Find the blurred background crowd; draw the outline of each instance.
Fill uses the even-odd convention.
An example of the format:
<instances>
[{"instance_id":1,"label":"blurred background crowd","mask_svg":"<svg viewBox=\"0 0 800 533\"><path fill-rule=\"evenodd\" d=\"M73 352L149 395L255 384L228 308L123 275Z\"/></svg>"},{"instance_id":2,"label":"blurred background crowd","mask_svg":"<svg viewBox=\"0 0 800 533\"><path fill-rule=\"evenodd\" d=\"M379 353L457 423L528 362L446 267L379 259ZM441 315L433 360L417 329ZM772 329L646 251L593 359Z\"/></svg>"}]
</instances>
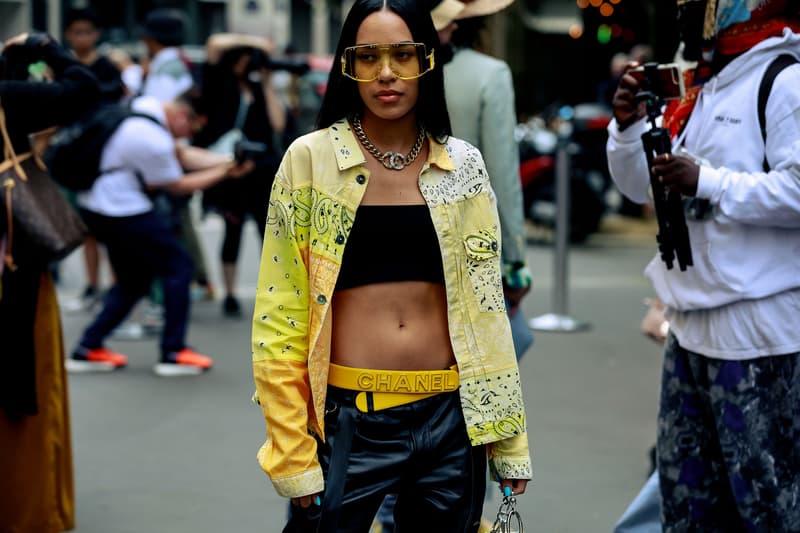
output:
<instances>
[{"instance_id":1,"label":"blurred background crowd","mask_svg":"<svg viewBox=\"0 0 800 533\"><path fill-rule=\"evenodd\" d=\"M324 0L191 0L161 1L0 0L0 36L6 38L32 30L47 33L65 45L76 59L92 70L101 83L99 98L127 104L144 95L159 101L176 144L207 148L211 153L233 155L235 142L246 139L256 144L245 148L261 176L271 173L291 140L314 129L317 112L325 92L328 73L337 59L331 55L344 17L353 2ZM647 219L648 209L627 202L613 185L608 172L605 149L613 93L627 61L673 61L677 45L674 3L642 0L519 0L485 19L476 48L507 63L512 74L520 182L528 238L550 240L556 221L556 162L558 150L570 145L572 204L569 238L579 244L599 230L606 215L618 213ZM224 317L241 318L249 314L240 289L239 254L245 220L252 218L262 236L269 181L245 179L225 180L182 191L182 195L205 189L195 202L163 199L193 262L192 299L219 301ZM83 243L82 288L74 298L62 298L61 309L83 318L96 314L110 280L103 281L105 251L90 237ZM164 330L165 286L156 283L133 319L109 332L118 340L154 337ZM199 213L219 215L222 221L221 253L209 249L193 232ZM73 359L94 350L92 331L98 318L79 339ZM68 414L65 409L56 425L66 429L66 435L52 437L70 452ZM43 79L54 75L42 66L30 69L30 78ZM174 106L175 100L194 87L198 99ZM100 362L114 367L126 364L113 352ZM213 362L194 358L185 365L207 370ZM178 135L171 121L186 119L187 135ZM85 200L81 206L114 218L112 214ZM63 509L61 528L69 527L71 510ZM53 369L63 387L65 377ZM58 264L50 266L58 278Z\"/></svg>"}]
</instances>

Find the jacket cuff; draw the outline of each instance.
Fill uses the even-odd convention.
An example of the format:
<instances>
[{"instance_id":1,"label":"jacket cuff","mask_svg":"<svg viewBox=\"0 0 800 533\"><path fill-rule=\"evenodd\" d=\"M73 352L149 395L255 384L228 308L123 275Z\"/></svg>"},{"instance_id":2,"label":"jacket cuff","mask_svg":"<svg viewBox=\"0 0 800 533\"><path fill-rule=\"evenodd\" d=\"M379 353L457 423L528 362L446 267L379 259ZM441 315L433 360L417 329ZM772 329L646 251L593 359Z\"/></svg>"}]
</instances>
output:
<instances>
[{"instance_id":1,"label":"jacket cuff","mask_svg":"<svg viewBox=\"0 0 800 533\"><path fill-rule=\"evenodd\" d=\"M490 472L493 478L497 480L508 479L532 479L532 466L528 444L527 432L491 443L487 447Z\"/></svg>"},{"instance_id":2,"label":"jacket cuff","mask_svg":"<svg viewBox=\"0 0 800 533\"><path fill-rule=\"evenodd\" d=\"M532 274L523 261L515 264L503 264L503 279L504 285L514 290L523 289L530 287L532 282Z\"/></svg>"},{"instance_id":3,"label":"jacket cuff","mask_svg":"<svg viewBox=\"0 0 800 533\"><path fill-rule=\"evenodd\" d=\"M530 480L532 477L532 466L530 456L495 456L490 461L490 471L493 479L500 481L506 479L521 479Z\"/></svg>"},{"instance_id":4,"label":"jacket cuff","mask_svg":"<svg viewBox=\"0 0 800 533\"><path fill-rule=\"evenodd\" d=\"M273 478L271 479L276 491L280 496L288 498L295 498L323 492L324 490L324 480L321 467L317 466L316 468L293 475L280 478Z\"/></svg>"},{"instance_id":5,"label":"jacket cuff","mask_svg":"<svg viewBox=\"0 0 800 533\"><path fill-rule=\"evenodd\" d=\"M718 203L718 199L714 196L718 196L718 192L722 181L721 173L717 170L703 164L700 169L697 186L696 197L702 199L707 199L714 203Z\"/></svg>"}]
</instances>

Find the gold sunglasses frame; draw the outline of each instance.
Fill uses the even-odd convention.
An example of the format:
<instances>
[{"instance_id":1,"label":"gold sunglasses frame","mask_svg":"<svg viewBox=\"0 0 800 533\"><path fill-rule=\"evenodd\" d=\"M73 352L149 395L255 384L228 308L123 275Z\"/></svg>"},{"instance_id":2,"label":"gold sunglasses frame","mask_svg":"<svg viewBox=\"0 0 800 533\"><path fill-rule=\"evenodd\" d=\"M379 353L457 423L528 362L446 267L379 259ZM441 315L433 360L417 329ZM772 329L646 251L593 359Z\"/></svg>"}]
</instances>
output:
<instances>
[{"instance_id":1,"label":"gold sunglasses frame","mask_svg":"<svg viewBox=\"0 0 800 533\"><path fill-rule=\"evenodd\" d=\"M408 77L398 75L393 69L392 71L398 79L407 80L418 79L435 68L435 56L434 58L435 49L431 49L430 54L425 54L427 47L424 43L414 42L404 42L400 43L375 43L352 46L345 48L340 58L341 68L342 75L357 82L364 83L370 83L378 79L380 75L380 67L375 77L369 80L361 79L355 77L347 73L345 66L347 53L358 48L367 46L379 48L389 48L398 45L413 45L423 47L424 60L427 60L428 68L417 75Z\"/></svg>"}]
</instances>

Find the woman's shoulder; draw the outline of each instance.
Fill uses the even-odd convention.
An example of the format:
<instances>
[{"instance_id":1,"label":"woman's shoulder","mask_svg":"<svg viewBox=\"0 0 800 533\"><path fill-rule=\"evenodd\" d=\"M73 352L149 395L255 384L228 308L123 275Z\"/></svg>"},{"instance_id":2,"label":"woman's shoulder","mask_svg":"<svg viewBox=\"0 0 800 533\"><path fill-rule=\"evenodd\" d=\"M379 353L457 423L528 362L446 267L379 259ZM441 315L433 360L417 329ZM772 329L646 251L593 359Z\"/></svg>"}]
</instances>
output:
<instances>
[{"instance_id":1,"label":"woman's shoulder","mask_svg":"<svg viewBox=\"0 0 800 533\"><path fill-rule=\"evenodd\" d=\"M483 165L483 159L479 149L465 140L452 136L447 137L446 141L443 143L454 165L459 166L468 160L478 160Z\"/></svg>"},{"instance_id":2,"label":"woman's shoulder","mask_svg":"<svg viewBox=\"0 0 800 533\"><path fill-rule=\"evenodd\" d=\"M336 165L334 153L328 127L309 132L293 140L285 152L279 173L289 180L304 179L311 179L311 175L316 169L329 167L329 158L331 164Z\"/></svg>"},{"instance_id":3,"label":"woman's shoulder","mask_svg":"<svg viewBox=\"0 0 800 533\"><path fill-rule=\"evenodd\" d=\"M478 149L466 141L450 135L443 144L450 163L441 176L440 191L452 198L470 198L485 190L489 184L489 179L481 153Z\"/></svg>"}]
</instances>

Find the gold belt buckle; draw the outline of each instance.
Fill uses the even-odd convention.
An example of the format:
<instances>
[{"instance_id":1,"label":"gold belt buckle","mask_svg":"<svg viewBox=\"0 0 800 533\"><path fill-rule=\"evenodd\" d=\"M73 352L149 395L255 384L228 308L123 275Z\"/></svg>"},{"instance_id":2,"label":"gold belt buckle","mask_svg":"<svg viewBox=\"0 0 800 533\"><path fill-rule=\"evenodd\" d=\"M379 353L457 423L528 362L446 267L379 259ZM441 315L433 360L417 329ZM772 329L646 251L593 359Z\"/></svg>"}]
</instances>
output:
<instances>
[{"instance_id":1,"label":"gold belt buckle","mask_svg":"<svg viewBox=\"0 0 800 533\"><path fill-rule=\"evenodd\" d=\"M362 391L356 395L355 402L356 408L361 412L378 411L407 404L440 394L440 392L424 393L395 393L373 392ZM369 406L369 395L372 394L372 410Z\"/></svg>"}]
</instances>

